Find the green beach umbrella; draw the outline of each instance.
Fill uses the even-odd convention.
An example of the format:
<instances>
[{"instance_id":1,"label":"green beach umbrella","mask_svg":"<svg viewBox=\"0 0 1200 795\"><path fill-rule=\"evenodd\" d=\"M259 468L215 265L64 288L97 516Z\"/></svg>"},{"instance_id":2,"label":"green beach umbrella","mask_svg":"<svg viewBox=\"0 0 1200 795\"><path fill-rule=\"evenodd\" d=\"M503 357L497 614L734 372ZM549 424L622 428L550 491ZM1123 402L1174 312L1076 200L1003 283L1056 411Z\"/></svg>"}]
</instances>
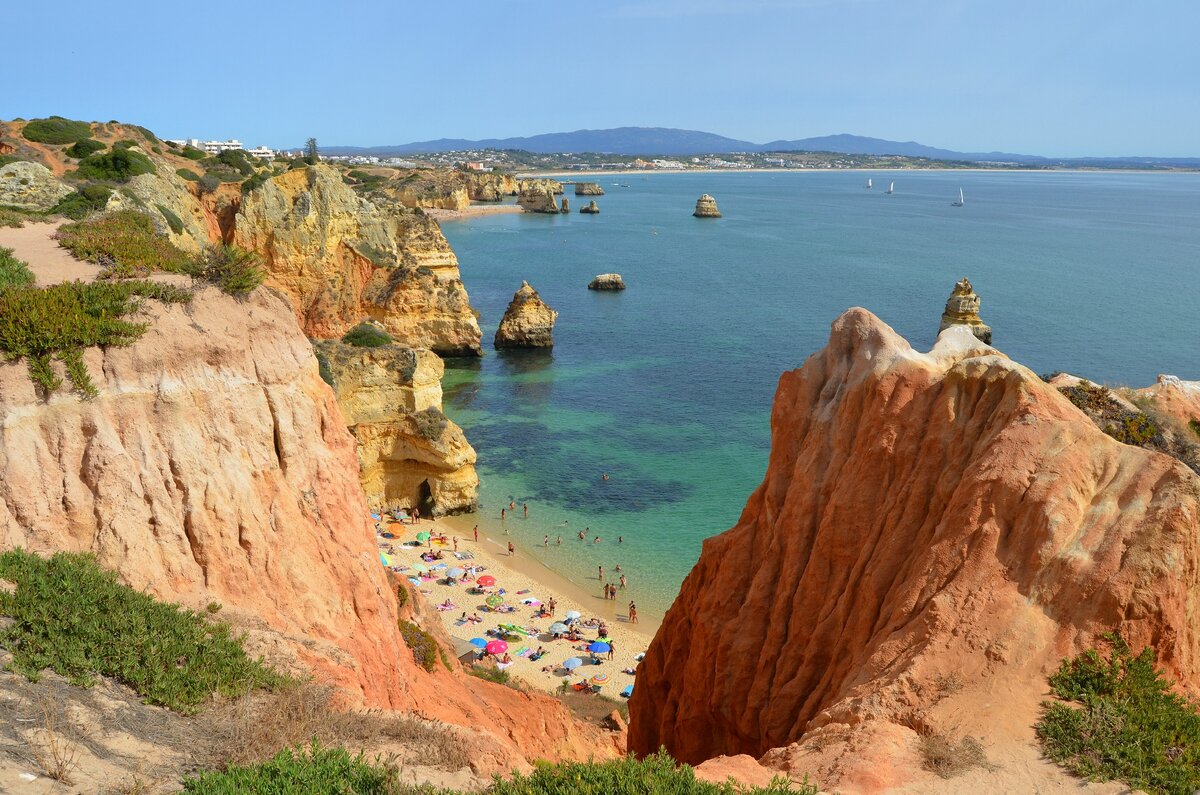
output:
<instances>
[{"instance_id":1,"label":"green beach umbrella","mask_svg":"<svg viewBox=\"0 0 1200 795\"><path fill-rule=\"evenodd\" d=\"M497 607L504 603L504 598L498 595L491 595L486 598L485 602L488 606L493 607Z\"/></svg>"},{"instance_id":2,"label":"green beach umbrella","mask_svg":"<svg viewBox=\"0 0 1200 795\"><path fill-rule=\"evenodd\" d=\"M414 563L412 566L413 569L420 572L428 572L428 567L421 563Z\"/></svg>"},{"instance_id":3,"label":"green beach umbrella","mask_svg":"<svg viewBox=\"0 0 1200 795\"><path fill-rule=\"evenodd\" d=\"M421 531L416 534L416 539L421 542L428 541L431 537L429 532Z\"/></svg>"}]
</instances>

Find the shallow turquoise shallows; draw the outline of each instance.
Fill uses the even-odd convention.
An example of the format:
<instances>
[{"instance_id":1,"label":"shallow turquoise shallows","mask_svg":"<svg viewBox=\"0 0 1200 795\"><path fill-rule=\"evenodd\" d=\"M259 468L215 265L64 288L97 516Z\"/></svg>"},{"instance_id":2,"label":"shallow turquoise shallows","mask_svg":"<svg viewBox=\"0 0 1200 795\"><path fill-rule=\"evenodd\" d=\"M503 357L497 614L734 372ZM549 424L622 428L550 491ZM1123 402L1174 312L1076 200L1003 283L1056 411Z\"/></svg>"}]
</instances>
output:
<instances>
[{"instance_id":1,"label":"shallow turquoise shallows","mask_svg":"<svg viewBox=\"0 0 1200 795\"><path fill-rule=\"evenodd\" d=\"M958 172L605 175L599 215L501 215L444 223L473 305L481 311L487 357L448 363L445 407L478 450L484 515L491 521L510 500L530 504L530 517L505 522L521 548L598 593L597 565L612 579L618 563L629 577L629 596L651 611L665 610L699 553L702 540L732 526L764 472L769 446L769 412L778 377L826 344L830 323L848 306L866 306L923 351L933 344L944 303L957 279L971 277L999 349L1038 372L1065 370L1105 382L1147 385L1159 372L1200 379L1198 279L1200 268L1200 174L1151 174ZM559 313L553 353L493 352L490 344L499 318L523 278ZM593 275L620 272L629 286L622 294L587 291ZM701 193L713 194L725 218L700 220L690 216ZM952 208L961 187L966 205Z\"/></svg>"}]
</instances>

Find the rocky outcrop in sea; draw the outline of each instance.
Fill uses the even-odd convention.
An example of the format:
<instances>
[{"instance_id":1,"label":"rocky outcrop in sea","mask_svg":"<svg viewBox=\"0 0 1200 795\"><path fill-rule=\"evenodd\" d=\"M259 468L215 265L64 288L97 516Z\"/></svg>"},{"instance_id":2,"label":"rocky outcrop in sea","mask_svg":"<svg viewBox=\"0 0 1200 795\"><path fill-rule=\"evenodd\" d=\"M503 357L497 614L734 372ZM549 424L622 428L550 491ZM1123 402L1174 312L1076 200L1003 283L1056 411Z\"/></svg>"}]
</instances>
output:
<instances>
[{"instance_id":1,"label":"rocky outcrop in sea","mask_svg":"<svg viewBox=\"0 0 1200 795\"><path fill-rule=\"evenodd\" d=\"M535 289L524 280L507 308L495 335L494 345L497 349L514 348L548 348L553 346L552 332L558 313L543 302Z\"/></svg>"},{"instance_id":2,"label":"rocky outcrop in sea","mask_svg":"<svg viewBox=\"0 0 1200 795\"><path fill-rule=\"evenodd\" d=\"M693 216L700 218L718 218L722 217L714 198L708 194L704 194L697 200Z\"/></svg>"},{"instance_id":3,"label":"rocky outcrop in sea","mask_svg":"<svg viewBox=\"0 0 1200 795\"><path fill-rule=\"evenodd\" d=\"M574 194L577 196L601 196L606 194L603 189L597 182L576 182L574 186Z\"/></svg>"},{"instance_id":4,"label":"rocky outcrop in sea","mask_svg":"<svg viewBox=\"0 0 1200 795\"><path fill-rule=\"evenodd\" d=\"M583 214L599 214L600 210L595 200L592 200L586 205L580 208L579 212Z\"/></svg>"},{"instance_id":5,"label":"rocky outcrop in sea","mask_svg":"<svg viewBox=\"0 0 1200 795\"><path fill-rule=\"evenodd\" d=\"M992 341L992 329L981 321L979 313L981 301L969 280L964 277L955 286L947 302L939 328L939 333L954 325L961 325L969 327L973 334L983 342L990 345Z\"/></svg>"},{"instance_id":6,"label":"rocky outcrop in sea","mask_svg":"<svg viewBox=\"0 0 1200 795\"><path fill-rule=\"evenodd\" d=\"M518 203L526 212L552 214L558 214L560 209L553 191L544 184L545 180L528 182L523 179L518 197Z\"/></svg>"},{"instance_id":7,"label":"rocky outcrop in sea","mask_svg":"<svg viewBox=\"0 0 1200 795\"><path fill-rule=\"evenodd\" d=\"M607 291L618 291L626 289L626 285L620 274L614 273L598 274L588 285L588 290Z\"/></svg>"}]
</instances>

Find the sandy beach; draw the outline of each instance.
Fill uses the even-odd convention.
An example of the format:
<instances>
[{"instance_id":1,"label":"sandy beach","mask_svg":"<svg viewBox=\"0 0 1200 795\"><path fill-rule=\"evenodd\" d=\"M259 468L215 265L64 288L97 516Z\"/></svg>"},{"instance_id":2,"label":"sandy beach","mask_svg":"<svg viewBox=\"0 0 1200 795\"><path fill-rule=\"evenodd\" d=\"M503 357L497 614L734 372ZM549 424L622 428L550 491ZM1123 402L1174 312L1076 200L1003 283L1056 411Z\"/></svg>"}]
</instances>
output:
<instances>
[{"instance_id":1,"label":"sandy beach","mask_svg":"<svg viewBox=\"0 0 1200 795\"><path fill-rule=\"evenodd\" d=\"M472 205L464 209L460 210L429 208L424 209L424 213L438 221L451 221L489 215L524 213L523 208L516 204L481 204Z\"/></svg>"},{"instance_id":2,"label":"sandy beach","mask_svg":"<svg viewBox=\"0 0 1200 795\"><path fill-rule=\"evenodd\" d=\"M516 608L515 612L500 613L488 611L484 596L467 593L471 583L449 586L443 578L419 578L421 596L433 606L449 600L455 607L437 612L450 636L465 641L475 638L492 639L485 632L505 623L536 631L518 641L508 641L512 664L506 668L510 675L541 691L554 692L568 675L561 663L576 656L585 662L568 677L572 683L601 674L609 677L600 692L615 698L637 678L626 671L637 668L637 656L646 650L662 618L639 612L637 624L628 621L628 602L637 595L619 589L616 601L602 599L599 580L592 594L531 558L522 556L520 547L511 558L506 550L509 538L496 529L480 527L478 543L474 540L473 527L479 523L477 514L424 520L419 524L383 525L395 538L378 537L382 548L389 546L395 551L389 558L408 576L420 576L414 565L423 563L420 556L431 547L401 546L405 542L415 541L418 531L447 535L447 544L434 543L432 549L443 553L446 568L480 566L477 576L492 575L497 582L487 590L495 594L502 588L507 604ZM588 664L591 656L585 647L598 638L598 626L582 626L583 641L554 640L547 630L553 622L562 621L570 610L579 612L583 623L604 622L614 650L611 661L606 653L597 654L600 664ZM526 602L548 603L552 597L557 603L553 618L540 615L542 608ZM518 654L525 647L532 653L542 646L547 654L536 662ZM473 556L461 561L453 556L453 538L458 537L458 551ZM462 613L480 616L480 623L463 622Z\"/></svg>"}]
</instances>

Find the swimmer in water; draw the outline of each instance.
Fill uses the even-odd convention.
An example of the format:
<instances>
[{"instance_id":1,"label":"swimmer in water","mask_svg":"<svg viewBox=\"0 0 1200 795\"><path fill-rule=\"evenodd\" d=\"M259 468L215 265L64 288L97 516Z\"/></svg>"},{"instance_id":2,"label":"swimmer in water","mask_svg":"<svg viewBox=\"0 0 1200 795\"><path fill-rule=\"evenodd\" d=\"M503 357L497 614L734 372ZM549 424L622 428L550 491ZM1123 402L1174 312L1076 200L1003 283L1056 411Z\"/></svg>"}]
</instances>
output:
<instances>
[{"instance_id":1,"label":"swimmer in water","mask_svg":"<svg viewBox=\"0 0 1200 795\"><path fill-rule=\"evenodd\" d=\"M602 478L603 481L607 481L610 479L608 473L603 473Z\"/></svg>"}]
</instances>

